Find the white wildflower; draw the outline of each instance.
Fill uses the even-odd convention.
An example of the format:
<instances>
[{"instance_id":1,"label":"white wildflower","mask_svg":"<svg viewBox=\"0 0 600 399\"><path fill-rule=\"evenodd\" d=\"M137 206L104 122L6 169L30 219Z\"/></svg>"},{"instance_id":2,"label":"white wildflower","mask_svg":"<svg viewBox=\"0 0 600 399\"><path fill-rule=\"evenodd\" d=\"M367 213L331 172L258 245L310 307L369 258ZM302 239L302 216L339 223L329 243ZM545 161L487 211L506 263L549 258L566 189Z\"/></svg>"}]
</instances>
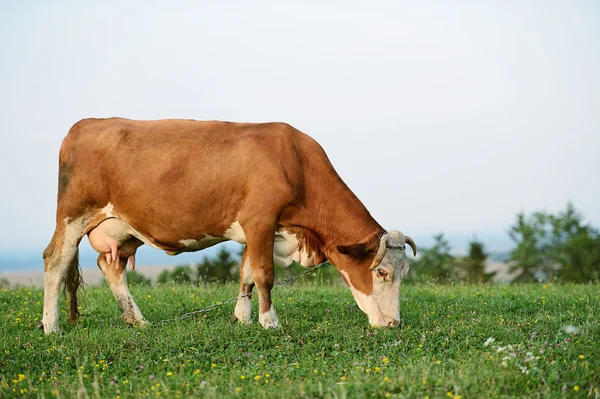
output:
<instances>
[{"instance_id":1,"label":"white wildflower","mask_svg":"<svg viewBox=\"0 0 600 399\"><path fill-rule=\"evenodd\" d=\"M486 347L495 342L495 339L491 337L489 337L484 343L483 345Z\"/></svg>"},{"instance_id":2,"label":"white wildflower","mask_svg":"<svg viewBox=\"0 0 600 399\"><path fill-rule=\"evenodd\" d=\"M562 327L562 331L566 333L571 334L577 333L579 332L579 328L575 326L571 325L566 325Z\"/></svg>"}]
</instances>

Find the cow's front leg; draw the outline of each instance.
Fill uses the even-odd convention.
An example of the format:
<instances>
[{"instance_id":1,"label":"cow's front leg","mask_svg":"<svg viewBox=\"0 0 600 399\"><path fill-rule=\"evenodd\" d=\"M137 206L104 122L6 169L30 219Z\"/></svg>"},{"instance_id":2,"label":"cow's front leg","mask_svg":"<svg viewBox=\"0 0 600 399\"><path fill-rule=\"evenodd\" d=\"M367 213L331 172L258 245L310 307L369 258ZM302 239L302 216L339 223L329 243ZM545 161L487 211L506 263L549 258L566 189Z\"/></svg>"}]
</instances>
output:
<instances>
[{"instance_id":1,"label":"cow's front leg","mask_svg":"<svg viewBox=\"0 0 600 399\"><path fill-rule=\"evenodd\" d=\"M107 262L104 254L98 255L98 266L103 271L106 280L123 313L126 322L131 325L136 325L145 326L148 324L131 295L127 283L126 271L127 257L117 256L117 260L110 265Z\"/></svg>"},{"instance_id":2,"label":"cow's front leg","mask_svg":"<svg viewBox=\"0 0 600 399\"><path fill-rule=\"evenodd\" d=\"M250 264L251 273L251 277L257 287L259 303L259 323L266 328L275 328L279 326L278 316L272 303L271 296L271 292L274 282L274 273L273 250L275 226L269 226L261 225L248 228L244 227L244 231L253 232L250 234L246 233L247 239L248 260Z\"/></svg>"},{"instance_id":3,"label":"cow's front leg","mask_svg":"<svg viewBox=\"0 0 600 399\"><path fill-rule=\"evenodd\" d=\"M234 321L238 320L243 323L247 324L251 324L252 303L250 294L254 286L254 283L252 279L252 274L249 260L247 246L243 253L240 269L240 287L239 296L235 308L233 318ZM247 295L249 296L242 296Z\"/></svg>"}]
</instances>

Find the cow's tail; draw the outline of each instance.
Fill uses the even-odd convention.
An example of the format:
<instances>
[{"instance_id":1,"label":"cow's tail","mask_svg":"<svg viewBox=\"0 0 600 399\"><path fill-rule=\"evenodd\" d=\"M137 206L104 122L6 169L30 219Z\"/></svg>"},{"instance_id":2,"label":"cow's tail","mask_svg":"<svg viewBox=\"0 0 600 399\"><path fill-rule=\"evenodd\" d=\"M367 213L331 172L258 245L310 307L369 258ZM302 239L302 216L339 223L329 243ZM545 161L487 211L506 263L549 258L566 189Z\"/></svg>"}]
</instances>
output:
<instances>
[{"instance_id":1,"label":"cow's tail","mask_svg":"<svg viewBox=\"0 0 600 399\"><path fill-rule=\"evenodd\" d=\"M63 281L64 285L63 285L65 292L68 292L70 297L70 321L77 321L80 315L78 310L77 297L77 292L79 287L83 285L83 281L80 270L79 265L79 252L77 248L76 253L68 267L66 274Z\"/></svg>"}]
</instances>

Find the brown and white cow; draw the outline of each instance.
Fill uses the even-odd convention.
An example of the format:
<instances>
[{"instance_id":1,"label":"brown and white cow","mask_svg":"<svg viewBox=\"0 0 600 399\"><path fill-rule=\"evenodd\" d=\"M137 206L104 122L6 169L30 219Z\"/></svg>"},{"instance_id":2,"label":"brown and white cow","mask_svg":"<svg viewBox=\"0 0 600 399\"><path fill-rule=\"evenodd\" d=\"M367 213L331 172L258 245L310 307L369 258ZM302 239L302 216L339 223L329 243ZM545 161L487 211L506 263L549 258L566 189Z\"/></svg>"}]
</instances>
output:
<instances>
[{"instance_id":1,"label":"brown and white cow","mask_svg":"<svg viewBox=\"0 0 600 399\"><path fill-rule=\"evenodd\" d=\"M133 268L136 249L144 243L172 254L200 250L227 240L247 244L242 258L240 295L249 293L256 284L259 301L259 322L265 327L278 327L278 317L271 300L274 260L284 266L296 261L308 268L328 259L337 267L371 324L377 326L397 326L399 322L399 292L401 279L408 271L405 242L417 251L413 240L399 232L384 230L337 174L320 145L311 138L285 123L254 124L185 120L140 121L112 118L82 120L72 127L62 144L59 156L58 202L55 232L43 255L45 263L43 325L45 333L59 331L58 290L63 282L70 294L70 319L78 319L76 292L80 284L78 265L78 243L87 233L92 247L99 252L98 263L129 324L146 324L127 287L125 270L129 259ZM245 296L237 301L234 317L243 322L251 323L251 299Z\"/></svg>"}]
</instances>

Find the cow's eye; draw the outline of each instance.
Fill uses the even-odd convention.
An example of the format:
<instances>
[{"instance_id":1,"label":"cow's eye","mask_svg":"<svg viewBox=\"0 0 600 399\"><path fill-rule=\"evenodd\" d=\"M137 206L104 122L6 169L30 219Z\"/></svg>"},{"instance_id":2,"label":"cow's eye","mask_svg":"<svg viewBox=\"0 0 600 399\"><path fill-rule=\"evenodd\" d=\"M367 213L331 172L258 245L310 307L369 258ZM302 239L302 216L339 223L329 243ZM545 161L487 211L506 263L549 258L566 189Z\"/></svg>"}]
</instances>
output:
<instances>
[{"instance_id":1,"label":"cow's eye","mask_svg":"<svg viewBox=\"0 0 600 399\"><path fill-rule=\"evenodd\" d=\"M379 276L383 278L387 277L388 273L384 270L382 269L378 269L378 272L377 272Z\"/></svg>"}]
</instances>

